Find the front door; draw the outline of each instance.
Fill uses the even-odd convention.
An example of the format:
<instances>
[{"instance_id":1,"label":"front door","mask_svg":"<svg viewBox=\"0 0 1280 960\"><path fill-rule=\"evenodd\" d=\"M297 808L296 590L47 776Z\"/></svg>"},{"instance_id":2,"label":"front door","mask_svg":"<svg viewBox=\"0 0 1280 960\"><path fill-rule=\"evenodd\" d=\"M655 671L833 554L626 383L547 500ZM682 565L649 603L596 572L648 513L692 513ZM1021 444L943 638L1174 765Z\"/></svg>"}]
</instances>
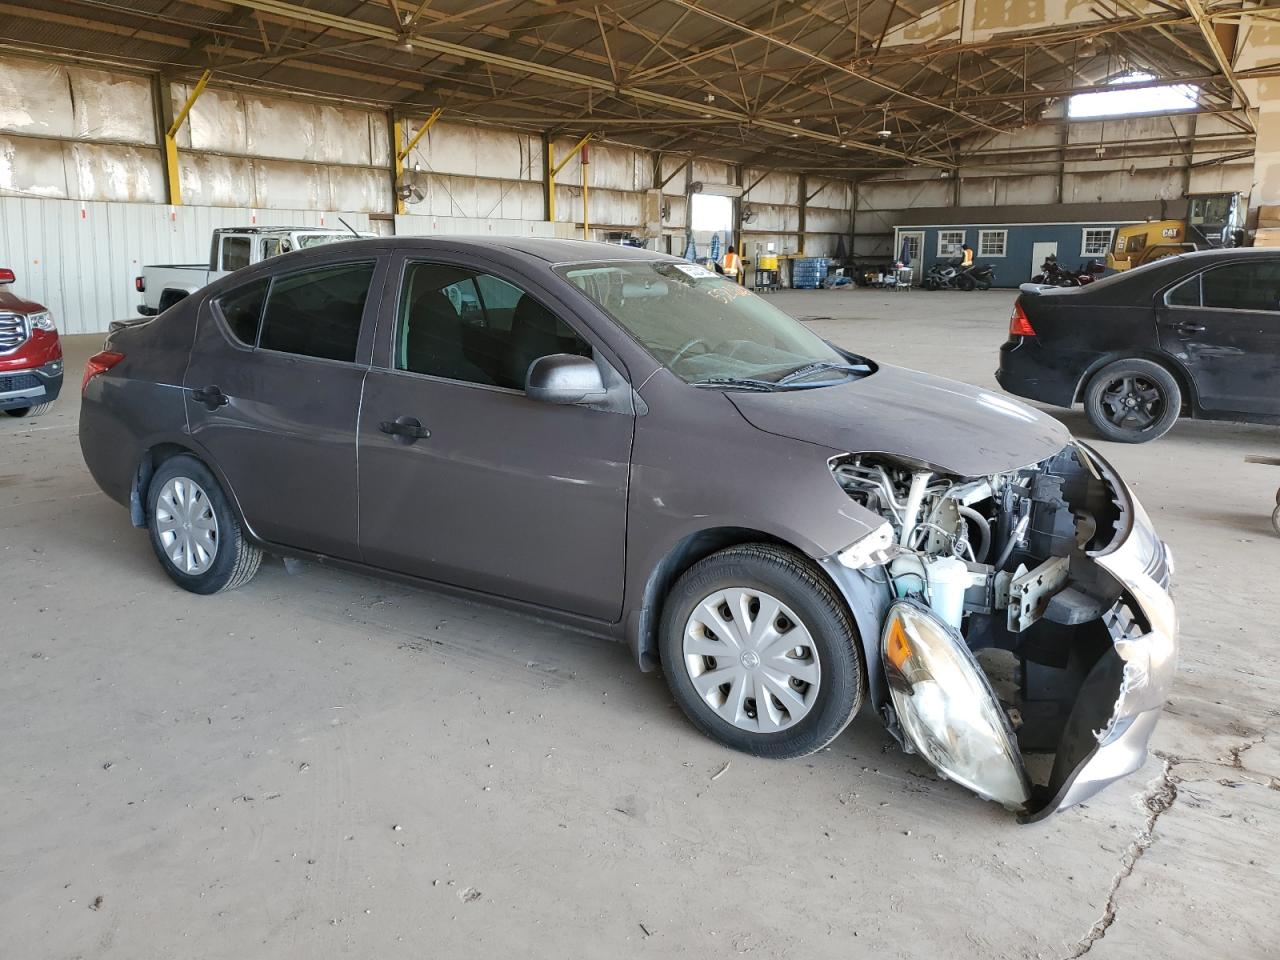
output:
<instances>
[{"instance_id":1,"label":"front door","mask_svg":"<svg viewBox=\"0 0 1280 960\"><path fill-rule=\"evenodd\" d=\"M629 466L634 424L630 389L575 319L543 291L525 290L507 278L475 268L474 257L465 264L407 259L393 271L380 315L377 356L386 360L370 371L364 390L359 429L361 548L366 563L604 621L618 620L622 603ZM533 359L557 352L593 356L623 401L596 407L543 404L524 395L524 376Z\"/></svg>"},{"instance_id":2,"label":"front door","mask_svg":"<svg viewBox=\"0 0 1280 960\"><path fill-rule=\"evenodd\" d=\"M917 286L923 278L924 270L924 265L921 255L924 245L924 233L920 231L900 231L898 249L894 251L894 259L901 258L904 246L910 258L913 282Z\"/></svg>"},{"instance_id":3,"label":"front door","mask_svg":"<svg viewBox=\"0 0 1280 960\"><path fill-rule=\"evenodd\" d=\"M185 381L188 422L192 436L227 481L254 533L267 541L332 556L357 560L356 418L373 335L361 325L376 271L376 260L366 259L256 279L203 304ZM377 305L367 304L371 322Z\"/></svg>"},{"instance_id":4,"label":"front door","mask_svg":"<svg viewBox=\"0 0 1280 960\"><path fill-rule=\"evenodd\" d=\"M1206 270L1168 291L1158 315L1161 347L1176 357L1191 372L1201 406L1207 410L1248 414L1280 415L1280 389L1276 388L1280 367L1280 258L1250 258Z\"/></svg>"},{"instance_id":5,"label":"front door","mask_svg":"<svg viewBox=\"0 0 1280 960\"><path fill-rule=\"evenodd\" d=\"M1052 256L1056 257L1058 249L1057 241L1048 242L1040 241L1032 244L1031 269L1029 276L1035 276L1042 273L1042 267L1047 257Z\"/></svg>"}]
</instances>

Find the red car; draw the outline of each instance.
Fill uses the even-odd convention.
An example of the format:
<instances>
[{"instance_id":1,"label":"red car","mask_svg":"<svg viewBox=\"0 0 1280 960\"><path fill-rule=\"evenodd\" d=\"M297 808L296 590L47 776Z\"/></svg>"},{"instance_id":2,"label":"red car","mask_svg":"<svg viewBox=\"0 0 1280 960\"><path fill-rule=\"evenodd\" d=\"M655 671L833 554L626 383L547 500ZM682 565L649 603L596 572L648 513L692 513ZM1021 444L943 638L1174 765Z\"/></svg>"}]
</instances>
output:
<instances>
[{"instance_id":1,"label":"red car","mask_svg":"<svg viewBox=\"0 0 1280 960\"><path fill-rule=\"evenodd\" d=\"M16 279L12 270L0 267L0 409L12 416L37 415L46 411L59 394L63 379L63 357L58 334L51 313L41 304L21 298L7 289Z\"/></svg>"}]
</instances>

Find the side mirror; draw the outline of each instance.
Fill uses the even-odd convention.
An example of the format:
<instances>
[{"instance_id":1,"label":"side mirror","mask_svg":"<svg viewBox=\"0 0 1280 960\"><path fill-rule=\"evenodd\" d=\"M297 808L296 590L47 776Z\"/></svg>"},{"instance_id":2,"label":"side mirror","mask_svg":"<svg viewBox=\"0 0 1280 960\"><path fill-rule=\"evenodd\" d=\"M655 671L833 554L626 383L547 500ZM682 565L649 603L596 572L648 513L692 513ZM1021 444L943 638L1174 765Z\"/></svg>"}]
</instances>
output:
<instances>
[{"instance_id":1,"label":"side mirror","mask_svg":"<svg viewBox=\"0 0 1280 960\"><path fill-rule=\"evenodd\" d=\"M8 268L0 268L0 285L5 285L15 283L16 279L14 272Z\"/></svg>"},{"instance_id":2,"label":"side mirror","mask_svg":"<svg viewBox=\"0 0 1280 960\"><path fill-rule=\"evenodd\" d=\"M529 367L526 380L526 395L533 399L553 404L584 404L600 402L606 399L607 392L598 368L592 359L571 354L553 354L536 359Z\"/></svg>"}]
</instances>

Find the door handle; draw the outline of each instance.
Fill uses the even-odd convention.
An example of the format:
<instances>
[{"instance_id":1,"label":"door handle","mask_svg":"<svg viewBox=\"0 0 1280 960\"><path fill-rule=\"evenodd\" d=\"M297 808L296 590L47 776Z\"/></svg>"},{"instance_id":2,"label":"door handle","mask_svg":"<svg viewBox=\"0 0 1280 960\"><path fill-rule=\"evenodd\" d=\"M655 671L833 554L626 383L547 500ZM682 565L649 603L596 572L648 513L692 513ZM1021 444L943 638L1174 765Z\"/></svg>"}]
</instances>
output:
<instances>
[{"instance_id":1,"label":"door handle","mask_svg":"<svg viewBox=\"0 0 1280 960\"><path fill-rule=\"evenodd\" d=\"M418 440L430 437L430 431L424 427L417 418L406 416L402 416L390 421L383 421L378 425L381 431L392 436L398 443L411 444Z\"/></svg>"},{"instance_id":2,"label":"door handle","mask_svg":"<svg viewBox=\"0 0 1280 960\"><path fill-rule=\"evenodd\" d=\"M1185 321L1175 325L1175 329L1180 333L1186 335L1203 332L1207 329L1204 325Z\"/></svg>"},{"instance_id":3,"label":"door handle","mask_svg":"<svg viewBox=\"0 0 1280 960\"><path fill-rule=\"evenodd\" d=\"M195 388L190 391L193 400L204 405L211 411L228 404L229 399L220 389L217 385L211 385L204 388Z\"/></svg>"}]
</instances>

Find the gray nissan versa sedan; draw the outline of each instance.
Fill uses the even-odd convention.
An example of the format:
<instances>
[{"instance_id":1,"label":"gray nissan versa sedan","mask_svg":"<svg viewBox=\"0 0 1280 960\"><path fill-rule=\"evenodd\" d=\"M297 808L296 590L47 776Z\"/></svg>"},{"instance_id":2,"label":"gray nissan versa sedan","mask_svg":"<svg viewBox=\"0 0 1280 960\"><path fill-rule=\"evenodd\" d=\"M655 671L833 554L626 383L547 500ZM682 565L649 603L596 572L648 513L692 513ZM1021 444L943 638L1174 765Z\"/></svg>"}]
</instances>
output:
<instances>
[{"instance_id":1,"label":"gray nissan versa sedan","mask_svg":"<svg viewBox=\"0 0 1280 960\"><path fill-rule=\"evenodd\" d=\"M461 591L626 641L642 670L662 666L676 700L700 730L734 748L777 759L811 754L839 735L867 698L894 737L946 776L1032 820L1075 803L1140 767L1175 669L1177 620L1169 592L1171 558L1133 494L1105 461L1050 418L999 394L879 363L830 345L753 293L692 263L656 253L570 240L369 239L293 253L228 275L152 319L119 323L85 371L79 438L96 482L146 529L163 570L184 589L206 594L247 583L265 552L313 557ZM998 696L974 652L988 668L1015 679Z\"/></svg>"}]
</instances>

